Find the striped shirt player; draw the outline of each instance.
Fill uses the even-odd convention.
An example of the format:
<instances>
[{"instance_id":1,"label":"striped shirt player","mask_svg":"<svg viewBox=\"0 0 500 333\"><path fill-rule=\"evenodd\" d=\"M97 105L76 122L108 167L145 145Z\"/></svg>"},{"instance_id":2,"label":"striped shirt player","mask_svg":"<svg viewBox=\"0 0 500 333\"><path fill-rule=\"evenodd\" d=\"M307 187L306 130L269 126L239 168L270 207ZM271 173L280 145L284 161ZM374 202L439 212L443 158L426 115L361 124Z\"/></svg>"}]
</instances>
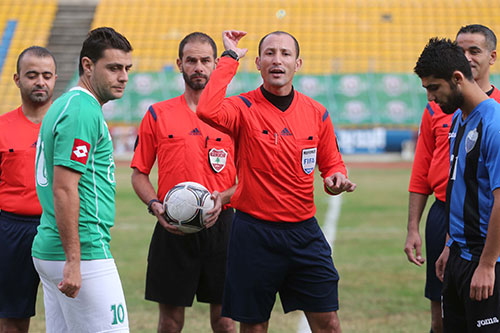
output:
<instances>
[{"instance_id":1,"label":"striped shirt player","mask_svg":"<svg viewBox=\"0 0 500 333\"><path fill-rule=\"evenodd\" d=\"M498 332L500 305L499 285L500 258L496 259L495 278L493 294L479 302L470 298L468 293L473 275L477 269L486 242L494 201L493 192L500 187L500 105L491 98L480 103L464 120L460 110L454 114L450 135L450 173L447 190L447 212L449 219L449 232L450 238L447 244L450 248L450 256L446 266L443 290L444 314L445 327L462 326L466 317L468 331L479 328L487 332ZM462 309L461 301L465 303L465 314ZM465 290L466 295L460 294L459 290ZM452 269L455 274L449 274Z\"/></svg>"},{"instance_id":2,"label":"striped shirt player","mask_svg":"<svg viewBox=\"0 0 500 333\"><path fill-rule=\"evenodd\" d=\"M449 134L453 115L444 113L435 101L430 101L427 105L422 116L409 186L409 192L427 195L434 193L436 199L431 207L426 221L425 234L426 254L427 258L426 275L425 296L432 301L441 302L442 282L436 277L435 263L442 251L445 243L447 227L445 203L449 169ZM500 91L494 87L486 93L491 98L500 101Z\"/></svg>"},{"instance_id":3,"label":"striped shirt player","mask_svg":"<svg viewBox=\"0 0 500 333\"><path fill-rule=\"evenodd\" d=\"M118 329L128 326L127 311L119 277L110 250L110 228L114 225L115 209L115 165L113 157L113 145L107 125L104 119L100 103L87 89L75 87L55 101L47 113L41 127L37 148L36 167L36 183L37 191L43 211L39 228L33 243L32 254L43 284L45 293L52 297L51 301L62 307L78 306L74 303L60 302L69 298L57 289L58 276L62 276L63 265L66 258L59 233L54 210L53 175L54 166L63 166L81 174L78 188L80 204L79 211L79 235L81 252L82 290L76 298L80 302L89 302L85 307L92 309L93 317L90 322L95 323L102 323L101 330L106 327ZM64 317L53 321L47 321L47 332L64 324ZM71 331L78 331L84 328L78 326L82 321L75 321L75 326L67 328ZM92 279L98 276L112 275L106 282ZM87 325L84 320L82 325Z\"/></svg>"}]
</instances>

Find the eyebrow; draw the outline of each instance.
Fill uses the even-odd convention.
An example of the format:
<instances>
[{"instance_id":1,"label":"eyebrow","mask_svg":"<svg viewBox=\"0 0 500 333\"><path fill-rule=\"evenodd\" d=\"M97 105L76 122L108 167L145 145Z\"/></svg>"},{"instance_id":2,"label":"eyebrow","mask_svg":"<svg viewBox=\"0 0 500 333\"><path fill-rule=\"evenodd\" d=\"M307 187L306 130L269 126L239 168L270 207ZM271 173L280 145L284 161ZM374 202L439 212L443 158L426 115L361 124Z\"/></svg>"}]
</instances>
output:
<instances>
[{"instance_id":1,"label":"eyebrow","mask_svg":"<svg viewBox=\"0 0 500 333\"><path fill-rule=\"evenodd\" d=\"M31 71L27 71L25 74L25 75L30 74L53 74L53 72L49 71L45 71L40 73L40 72L33 70L29 70Z\"/></svg>"}]
</instances>

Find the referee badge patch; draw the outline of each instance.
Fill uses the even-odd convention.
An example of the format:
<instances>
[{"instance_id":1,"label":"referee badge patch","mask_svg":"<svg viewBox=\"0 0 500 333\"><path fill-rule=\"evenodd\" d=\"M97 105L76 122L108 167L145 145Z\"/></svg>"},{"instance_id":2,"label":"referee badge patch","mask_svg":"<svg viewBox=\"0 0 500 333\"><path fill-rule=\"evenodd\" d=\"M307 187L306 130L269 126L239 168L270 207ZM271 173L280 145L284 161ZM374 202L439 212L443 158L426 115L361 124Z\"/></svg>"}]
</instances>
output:
<instances>
[{"instance_id":1,"label":"referee badge patch","mask_svg":"<svg viewBox=\"0 0 500 333\"><path fill-rule=\"evenodd\" d=\"M478 133L476 128L475 128L468 133L465 141L465 148L467 153L469 153L474 147L478 138Z\"/></svg>"},{"instance_id":2,"label":"referee badge patch","mask_svg":"<svg viewBox=\"0 0 500 333\"><path fill-rule=\"evenodd\" d=\"M317 148L308 148L302 150L301 162L303 171L307 174L311 174L312 173L314 169L316 164L316 160Z\"/></svg>"},{"instance_id":3,"label":"referee badge patch","mask_svg":"<svg viewBox=\"0 0 500 333\"><path fill-rule=\"evenodd\" d=\"M210 165L215 172L217 173L221 172L224 168L226 164L228 153L223 149L221 149L211 148L208 153L209 161Z\"/></svg>"}]
</instances>

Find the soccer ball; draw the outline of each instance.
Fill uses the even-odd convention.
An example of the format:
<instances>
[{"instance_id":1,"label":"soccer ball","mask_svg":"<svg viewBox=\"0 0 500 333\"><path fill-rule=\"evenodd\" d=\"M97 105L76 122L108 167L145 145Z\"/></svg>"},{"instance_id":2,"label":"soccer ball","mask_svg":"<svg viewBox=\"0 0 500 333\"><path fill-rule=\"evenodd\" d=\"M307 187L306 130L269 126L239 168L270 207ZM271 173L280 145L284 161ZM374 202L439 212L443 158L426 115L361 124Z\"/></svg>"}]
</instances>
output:
<instances>
[{"instance_id":1,"label":"soccer ball","mask_svg":"<svg viewBox=\"0 0 500 333\"><path fill-rule=\"evenodd\" d=\"M206 212L214 207L214 202L211 198L211 193L203 186L195 182L182 182L171 188L166 195L163 202L166 217L170 224L177 226L179 230L185 233L195 233L205 228L204 221L206 217Z\"/></svg>"}]
</instances>

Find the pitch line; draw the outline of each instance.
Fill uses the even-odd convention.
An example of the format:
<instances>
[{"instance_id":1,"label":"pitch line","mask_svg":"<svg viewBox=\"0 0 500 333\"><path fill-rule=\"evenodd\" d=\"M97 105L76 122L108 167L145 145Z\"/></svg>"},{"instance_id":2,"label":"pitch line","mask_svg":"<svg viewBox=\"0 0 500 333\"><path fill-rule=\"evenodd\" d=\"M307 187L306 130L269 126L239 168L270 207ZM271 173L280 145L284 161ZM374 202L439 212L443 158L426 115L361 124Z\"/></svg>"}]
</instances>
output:
<instances>
[{"instance_id":1,"label":"pitch line","mask_svg":"<svg viewBox=\"0 0 500 333\"><path fill-rule=\"evenodd\" d=\"M335 196L330 196L327 212L325 217L325 221L322 228L324 234L326 239L330 245L333 253L334 243L336 237L337 227L341 209L341 195L337 195ZM297 333L311 333L307 320L303 312L298 326Z\"/></svg>"}]
</instances>

